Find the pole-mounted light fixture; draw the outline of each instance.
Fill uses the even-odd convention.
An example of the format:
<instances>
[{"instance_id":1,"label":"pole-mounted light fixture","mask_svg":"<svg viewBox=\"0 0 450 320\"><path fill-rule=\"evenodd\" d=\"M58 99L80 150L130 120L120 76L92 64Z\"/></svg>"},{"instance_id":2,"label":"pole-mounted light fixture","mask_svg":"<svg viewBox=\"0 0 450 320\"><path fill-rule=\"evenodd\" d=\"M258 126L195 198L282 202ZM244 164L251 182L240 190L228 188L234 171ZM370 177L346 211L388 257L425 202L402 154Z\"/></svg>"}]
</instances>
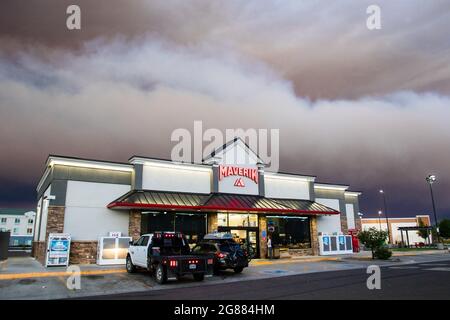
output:
<instances>
[{"instance_id":1,"label":"pole-mounted light fixture","mask_svg":"<svg viewBox=\"0 0 450 320\"><path fill-rule=\"evenodd\" d=\"M433 191L432 184L437 181L437 179L436 175L432 174L431 174L426 177L426 181L428 182L430 189L432 204L433 211L434 215L435 225L437 236L438 242L440 242L439 227L437 218L436 209Z\"/></svg>"}]
</instances>

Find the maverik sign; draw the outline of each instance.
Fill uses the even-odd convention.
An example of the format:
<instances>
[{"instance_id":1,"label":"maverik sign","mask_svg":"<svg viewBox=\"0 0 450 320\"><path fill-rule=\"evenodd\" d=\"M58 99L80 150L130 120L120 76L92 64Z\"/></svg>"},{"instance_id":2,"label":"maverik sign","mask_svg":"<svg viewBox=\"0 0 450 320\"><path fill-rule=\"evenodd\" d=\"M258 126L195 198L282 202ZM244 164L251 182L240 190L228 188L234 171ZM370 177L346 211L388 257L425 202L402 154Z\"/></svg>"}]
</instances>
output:
<instances>
[{"instance_id":1,"label":"maverik sign","mask_svg":"<svg viewBox=\"0 0 450 320\"><path fill-rule=\"evenodd\" d=\"M251 180L255 183L258 184L258 172L257 168L250 168L231 166L219 166L219 181L220 181L224 178L231 176L236 176L245 177ZM235 187L237 182L238 181L242 181L242 179L238 178L235 183Z\"/></svg>"}]
</instances>

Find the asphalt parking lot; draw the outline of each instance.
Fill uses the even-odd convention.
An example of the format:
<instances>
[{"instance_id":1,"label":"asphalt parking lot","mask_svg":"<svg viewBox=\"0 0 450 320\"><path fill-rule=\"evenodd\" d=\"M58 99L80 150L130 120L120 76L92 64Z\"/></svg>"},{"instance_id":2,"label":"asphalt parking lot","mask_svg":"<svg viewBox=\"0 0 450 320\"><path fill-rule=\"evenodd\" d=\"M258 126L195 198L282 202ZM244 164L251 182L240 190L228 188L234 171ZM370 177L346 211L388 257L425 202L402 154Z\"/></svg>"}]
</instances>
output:
<instances>
[{"instance_id":1,"label":"asphalt parking lot","mask_svg":"<svg viewBox=\"0 0 450 320\"><path fill-rule=\"evenodd\" d=\"M92 297L89 299L121 299L144 300L237 300L311 300L330 299L334 300L349 299L375 299L379 300L394 299L398 300L413 299L446 300L450 299L450 260L433 262L381 267L380 288L369 290L366 285L368 276L365 269L355 269L292 275L290 276L273 278L269 280L265 279L251 280L244 282L221 283L213 286L209 286L207 290L199 286L192 288L172 288L167 290L149 291Z\"/></svg>"}]
</instances>

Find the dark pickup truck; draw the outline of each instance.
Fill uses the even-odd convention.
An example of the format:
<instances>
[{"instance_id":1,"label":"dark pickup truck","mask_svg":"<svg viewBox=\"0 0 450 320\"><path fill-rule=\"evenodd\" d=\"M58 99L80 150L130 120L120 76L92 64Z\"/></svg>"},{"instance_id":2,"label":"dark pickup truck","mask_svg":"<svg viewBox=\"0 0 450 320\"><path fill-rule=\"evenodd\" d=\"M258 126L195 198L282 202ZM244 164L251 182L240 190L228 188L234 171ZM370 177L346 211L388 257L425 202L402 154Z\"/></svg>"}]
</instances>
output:
<instances>
[{"instance_id":1,"label":"dark pickup truck","mask_svg":"<svg viewBox=\"0 0 450 320\"><path fill-rule=\"evenodd\" d=\"M170 280L177 280L178 278L187 274L192 274L195 280L202 281L205 276L212 276L214 263L213 256L197 255L192 254L187 241L183 234L178 232L154 232L156 233L143 235L135 242L130 243L129 251L126 261L126 268L129 273L135 272L137 268L144 268L154 273L157 282L162 284Z\"/></svg>"}]
</instances>

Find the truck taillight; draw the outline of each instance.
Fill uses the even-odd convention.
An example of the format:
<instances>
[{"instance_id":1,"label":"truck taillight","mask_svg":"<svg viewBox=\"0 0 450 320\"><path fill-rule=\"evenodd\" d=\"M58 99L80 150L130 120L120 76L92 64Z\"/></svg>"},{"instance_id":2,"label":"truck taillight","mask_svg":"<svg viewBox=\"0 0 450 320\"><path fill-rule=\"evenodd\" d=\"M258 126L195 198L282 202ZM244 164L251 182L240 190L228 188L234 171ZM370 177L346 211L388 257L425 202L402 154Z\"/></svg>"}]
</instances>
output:
<instances>
[{"instance_id":1,"label":"truck taillight","mask_svg":"<svg viewBox=\"0 0 450 320\"><path fill-rule=\"evenodd\" d=\"M177 267L177 261L175 260L170 260L169 265L171 267Z\"/></svg>"},{"instance_id":2,"label":"truck taillight","mask_svg":"<svg viewBox=\"0 0 450 320\"><path fill-rule=\"evenodd\" d=\"M222 258L221 259L226 257L227 256L223 253L219 252L216 254L218 258Z\"/></svg>"},{"instance_id":3,"label":"truck taillight","mask_svg":"<svg viewBox=\"0 0 450 320\"><path fill-rule=\"evenodd\" d=\"M213 259L208 259L207 262L207 264L213 264Z\"/></svg>"}]
</instances>

